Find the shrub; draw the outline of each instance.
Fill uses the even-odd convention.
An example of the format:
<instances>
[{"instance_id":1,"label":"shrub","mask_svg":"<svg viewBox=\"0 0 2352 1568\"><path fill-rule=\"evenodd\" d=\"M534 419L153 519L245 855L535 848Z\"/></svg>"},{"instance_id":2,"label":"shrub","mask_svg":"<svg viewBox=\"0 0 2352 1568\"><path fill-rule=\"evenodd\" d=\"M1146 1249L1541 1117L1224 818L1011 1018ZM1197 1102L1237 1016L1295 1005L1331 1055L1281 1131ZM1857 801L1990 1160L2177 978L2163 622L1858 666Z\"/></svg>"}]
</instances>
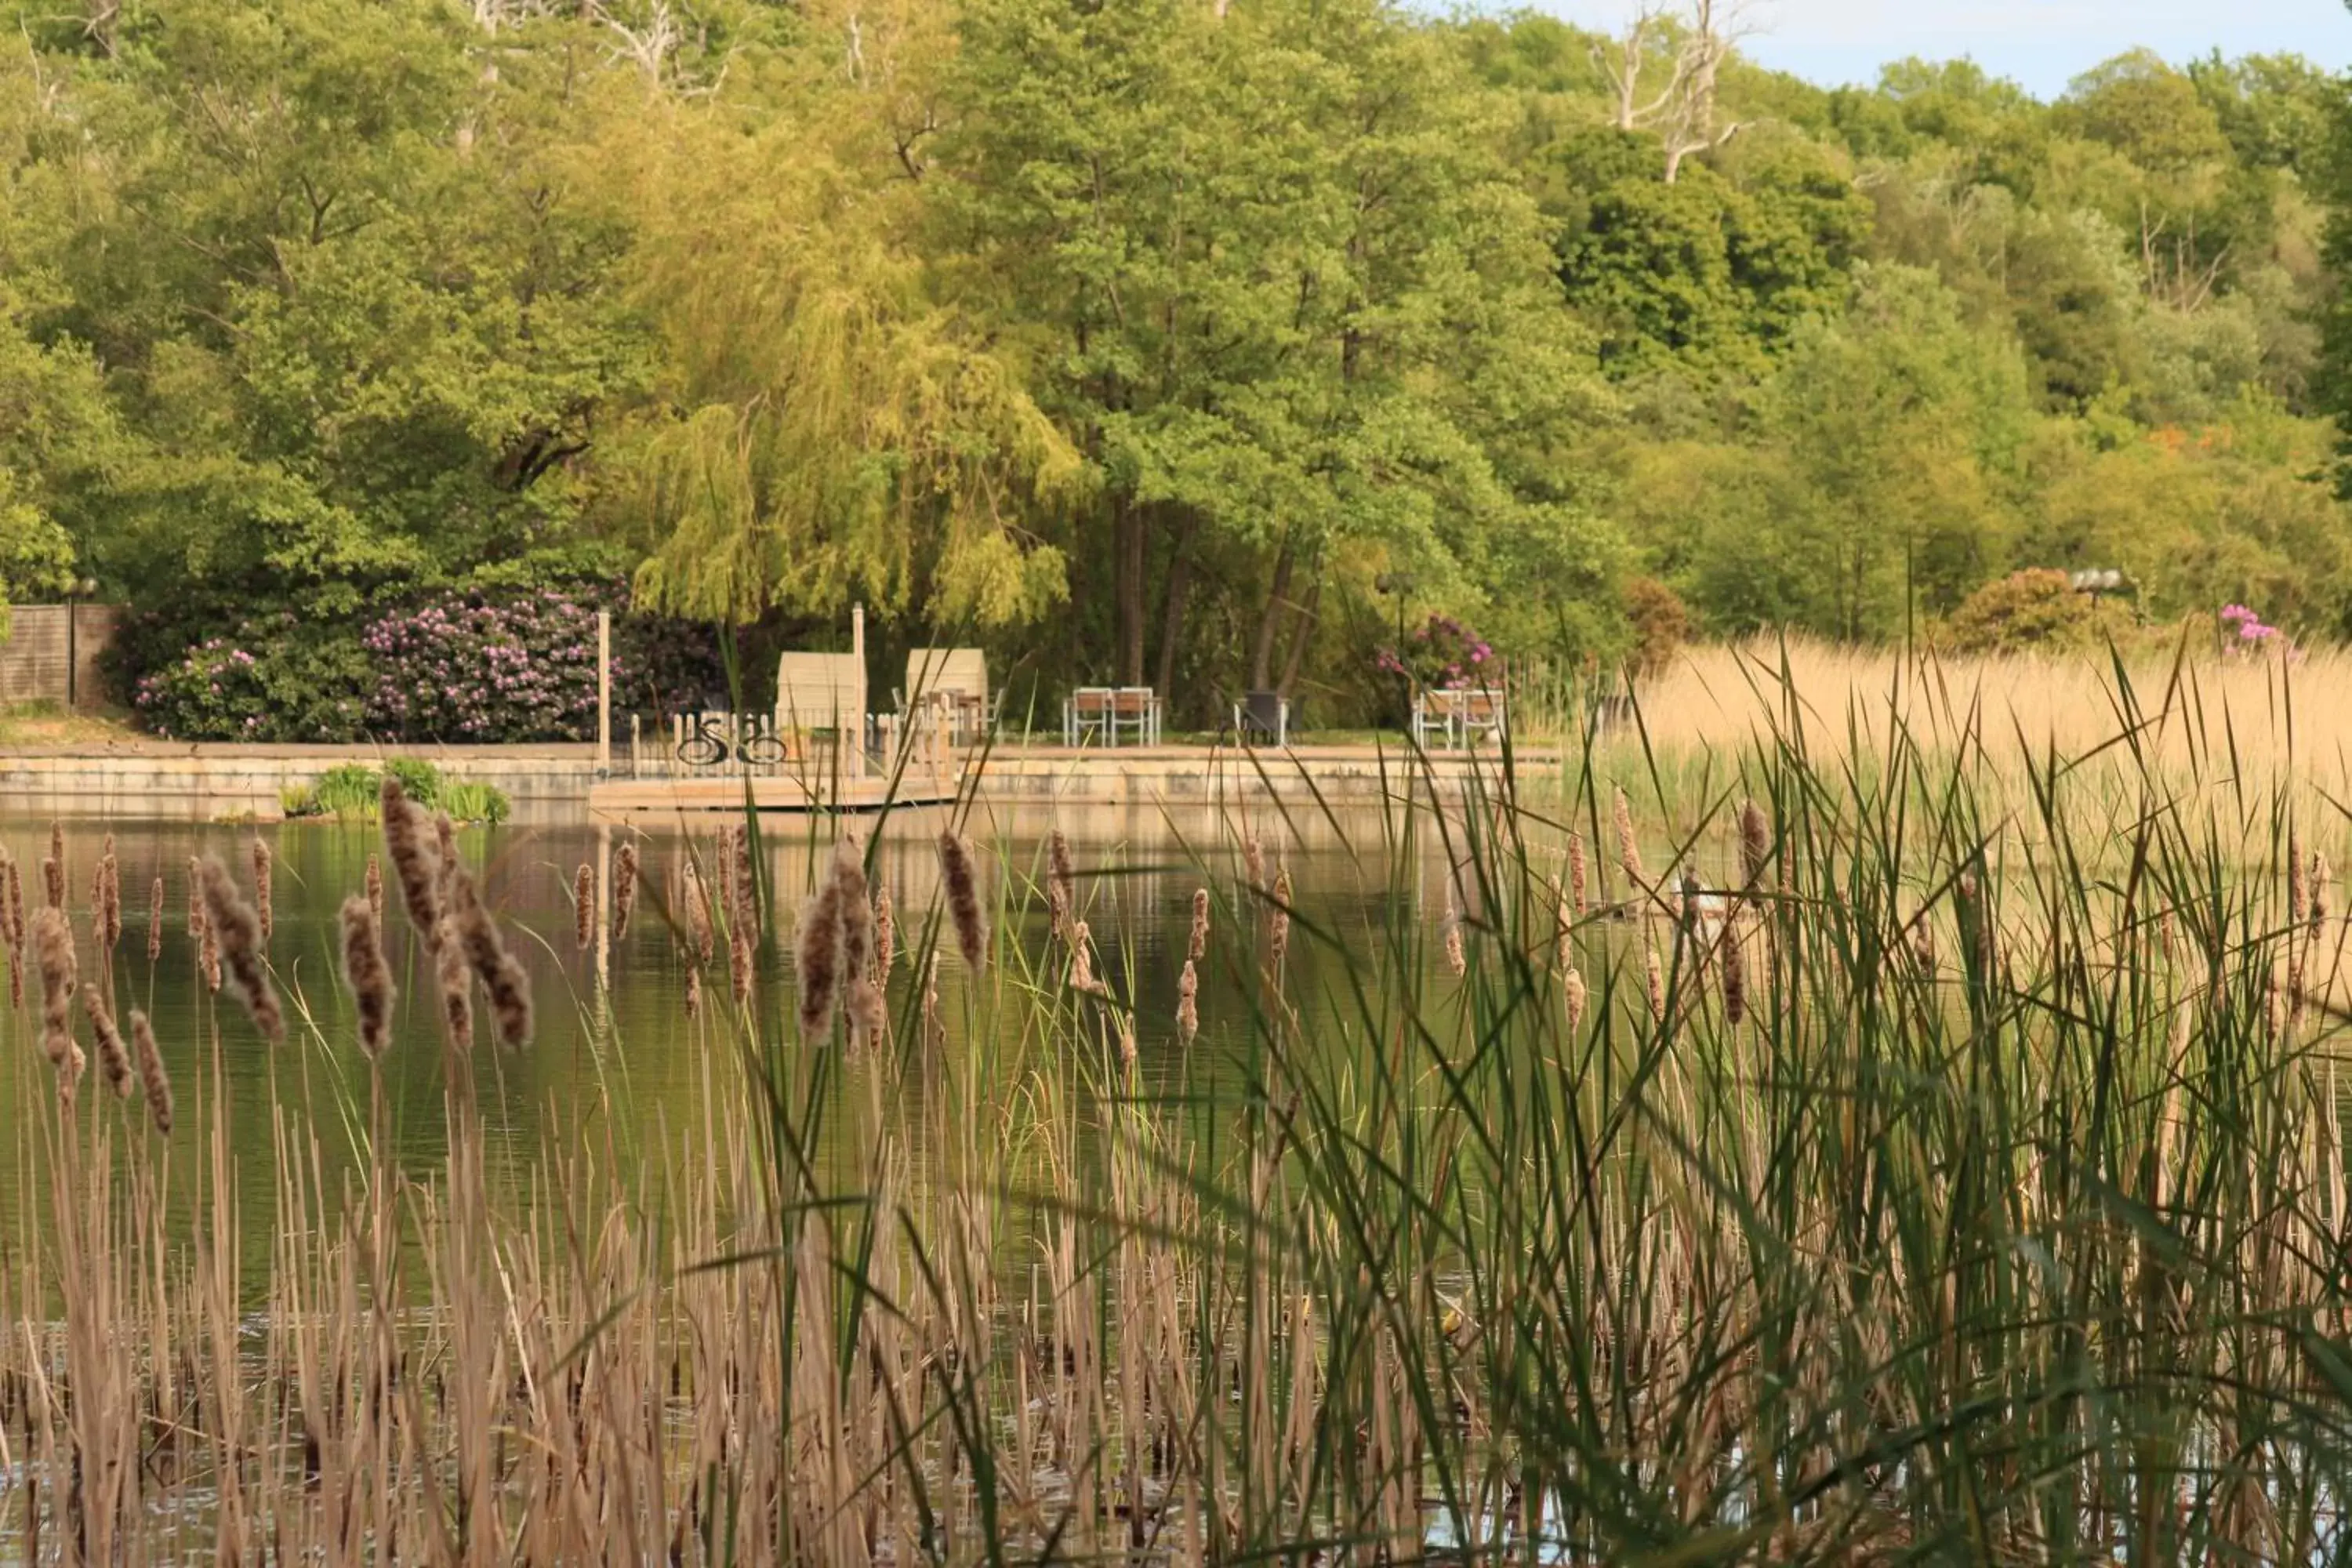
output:
<instances>
[{"instance_id":1,"label":"shrub","mask_svg":"<svg viewBox=\"0 0 2352 1568\"><path fill-rule=\"evenodd\" d=\"M506 821L511 813L511 802L504 792L487 783L461 781L444 785L438 807L458 822L497 824Z\"/></svg>"},{"instance_id":2,"label":"shrub","mask_svg":"<svg viewBox=\"0 0 2352 1568\"><path fill-rule=\"evenodd\" d=\"M1688 637L1692 621L1685 602L1670 586L1654 578L1643 577L1627 582L1623 593L1626 615L1633 633L1633 645L1629 660L1631 673L1636 676L1651 675L1665 668Z\"/></svg>"},{"instance_id":3,"label":"shrub","mask_svg":"<svg viewBox=\"0 0 2352 1568\"><path fill-rule=\"evenodd\" d=\"M624 608L614 625L614 699L616 706L667 710L720 681L715 642L707 627L625 612L625 589L602 584L408 596L342 618L290 607L240 617L226 636L215 631L223 616L194 605L132 616L109 655L109 671L147 729L177 739L270 742L442 742L488 743L589 740L596 732L596 613L601 602Z\"/></svg>"},{"instance_id":4,"label":"shrub","mask_svg":"<svg viewBox=\"0 0 2352 1568\"><path fill-rule=\"evenodd\" d=\"M2074 589L2067 574L2054 570L2025 570L1979 587L1950 614L1936 635L1937 645L1945 651L1959 654L2000 654L2032 651L2068 652L2092 647L2134 629L2128 607Z\"/></svg>"}]
</instances>

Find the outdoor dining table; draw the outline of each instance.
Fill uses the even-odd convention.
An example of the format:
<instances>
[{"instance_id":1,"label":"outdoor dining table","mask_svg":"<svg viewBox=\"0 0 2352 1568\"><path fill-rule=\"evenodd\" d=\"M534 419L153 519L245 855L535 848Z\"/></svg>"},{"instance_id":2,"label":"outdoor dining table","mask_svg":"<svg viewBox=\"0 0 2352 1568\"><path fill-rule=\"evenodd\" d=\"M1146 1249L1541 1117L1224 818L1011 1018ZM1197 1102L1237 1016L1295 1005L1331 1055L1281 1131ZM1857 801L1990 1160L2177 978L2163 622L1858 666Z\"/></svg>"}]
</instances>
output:
<instances>
[{"instance_id":1,"label":"outdoor dining table","mask_svg":"<svg viewBox=\"0 0 2352 1568\"><path fill-rule=\"evenodd\" d=\"M1139 744L1157 745L1161 734L1161 703L1159 694L1150 687L1078 687L1065 699L1063 710L1065 744L1074 747L1080 745L1087 730L1097 729L1103 732L1108 745L1117 747L1121 728L1132 730Z\"/></svg>"}]
</instances>

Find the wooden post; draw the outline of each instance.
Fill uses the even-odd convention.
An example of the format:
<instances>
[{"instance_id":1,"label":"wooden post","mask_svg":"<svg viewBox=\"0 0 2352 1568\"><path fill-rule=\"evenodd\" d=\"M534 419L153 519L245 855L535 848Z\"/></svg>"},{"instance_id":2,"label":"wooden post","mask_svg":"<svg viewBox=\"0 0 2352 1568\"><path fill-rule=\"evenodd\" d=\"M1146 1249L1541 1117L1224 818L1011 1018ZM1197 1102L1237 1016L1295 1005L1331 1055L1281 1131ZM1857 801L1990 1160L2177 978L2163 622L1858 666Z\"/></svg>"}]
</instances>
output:
<instances>
[{"instance_id":1,"label":"wooden post","mask_svg":"<svg viewBox=\"0 0 2352 1568\"><path fill-rule=\"evenodd\" d=\"M852 617L853 654L857 673L853 726L844 731L849 745L847 777L863 778L867 717L865 613L861 604L854 605Z\"/></svg>"},{"instance_id":2,"label":"wooden post","mask_svg":"<svg viewBox=\"0 0 2352 1568\"><path fill-rule=\"evenodd\" d=\"M611 617L609 610L598 610L597 616L598 654L598 761L600 776L609 776L611 769Z\"/></svg>"}]
</instances>

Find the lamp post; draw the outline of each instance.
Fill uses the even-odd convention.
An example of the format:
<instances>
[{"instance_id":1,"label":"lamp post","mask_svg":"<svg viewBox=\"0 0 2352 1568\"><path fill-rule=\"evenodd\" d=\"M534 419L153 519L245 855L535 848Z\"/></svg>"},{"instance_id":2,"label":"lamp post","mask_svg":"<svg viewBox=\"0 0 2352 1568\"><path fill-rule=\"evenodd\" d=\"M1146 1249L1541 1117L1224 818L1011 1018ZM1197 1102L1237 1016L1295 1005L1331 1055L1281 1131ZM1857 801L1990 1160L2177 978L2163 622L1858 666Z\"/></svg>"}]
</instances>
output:
<instances>
[{"instance_id":1,"label":"lamp post","mask_svg":"<svg viewBox=\"0 0 2352 1568\"><path fill-rule=\"evenodd\" d=\"M2070 574L2070 585L2076 591L2089 595L2095 602L2104 594L2128 593L2130 585L2119 569L2078 569Z\"/></svg>"}]
</instances>

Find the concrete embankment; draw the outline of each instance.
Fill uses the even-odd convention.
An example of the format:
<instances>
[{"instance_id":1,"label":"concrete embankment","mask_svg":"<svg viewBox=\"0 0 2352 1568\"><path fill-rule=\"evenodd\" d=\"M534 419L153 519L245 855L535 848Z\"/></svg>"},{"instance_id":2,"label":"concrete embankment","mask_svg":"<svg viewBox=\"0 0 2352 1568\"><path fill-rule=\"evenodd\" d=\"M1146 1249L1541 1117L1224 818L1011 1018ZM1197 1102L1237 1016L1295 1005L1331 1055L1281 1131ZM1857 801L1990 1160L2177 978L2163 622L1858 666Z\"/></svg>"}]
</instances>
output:
<instances>
[{"instance_id":1,"label":"concrete embankment","mask_svg":"<svg viewBox=\"0 0 2352 1568\"><path fill-rule=\"evenodd\" d=\"M521 820L570 820L597 810L656 811L692 806L671 799L661 781L628 780L626 767L604 768L593 745L402 748L397 753L363 747L126 742L58 749L0 748L0 811L12 815L275 820L285 791L309 785L340 763L377 763L390 754L423 757L453 777L494 784L509 795ZM1499 764L1493 753L1432 757L1425 767L1401 742L1394 746L1299 747L1286 752L1201 746L1118 749L1003 746L961 764L979 771L970 793L988 804L1061 803L1113 805L1191 805L1276 798L1305 804L1370 804L1433 782L1442 792L1459 789L1474 775L1493 779ZM1557 776L1557 755L1548 751L1516 758L1522 778ZM781 799L824 794L821 784L813 791L761 790Z\"/></svg>"}]
</instances>

